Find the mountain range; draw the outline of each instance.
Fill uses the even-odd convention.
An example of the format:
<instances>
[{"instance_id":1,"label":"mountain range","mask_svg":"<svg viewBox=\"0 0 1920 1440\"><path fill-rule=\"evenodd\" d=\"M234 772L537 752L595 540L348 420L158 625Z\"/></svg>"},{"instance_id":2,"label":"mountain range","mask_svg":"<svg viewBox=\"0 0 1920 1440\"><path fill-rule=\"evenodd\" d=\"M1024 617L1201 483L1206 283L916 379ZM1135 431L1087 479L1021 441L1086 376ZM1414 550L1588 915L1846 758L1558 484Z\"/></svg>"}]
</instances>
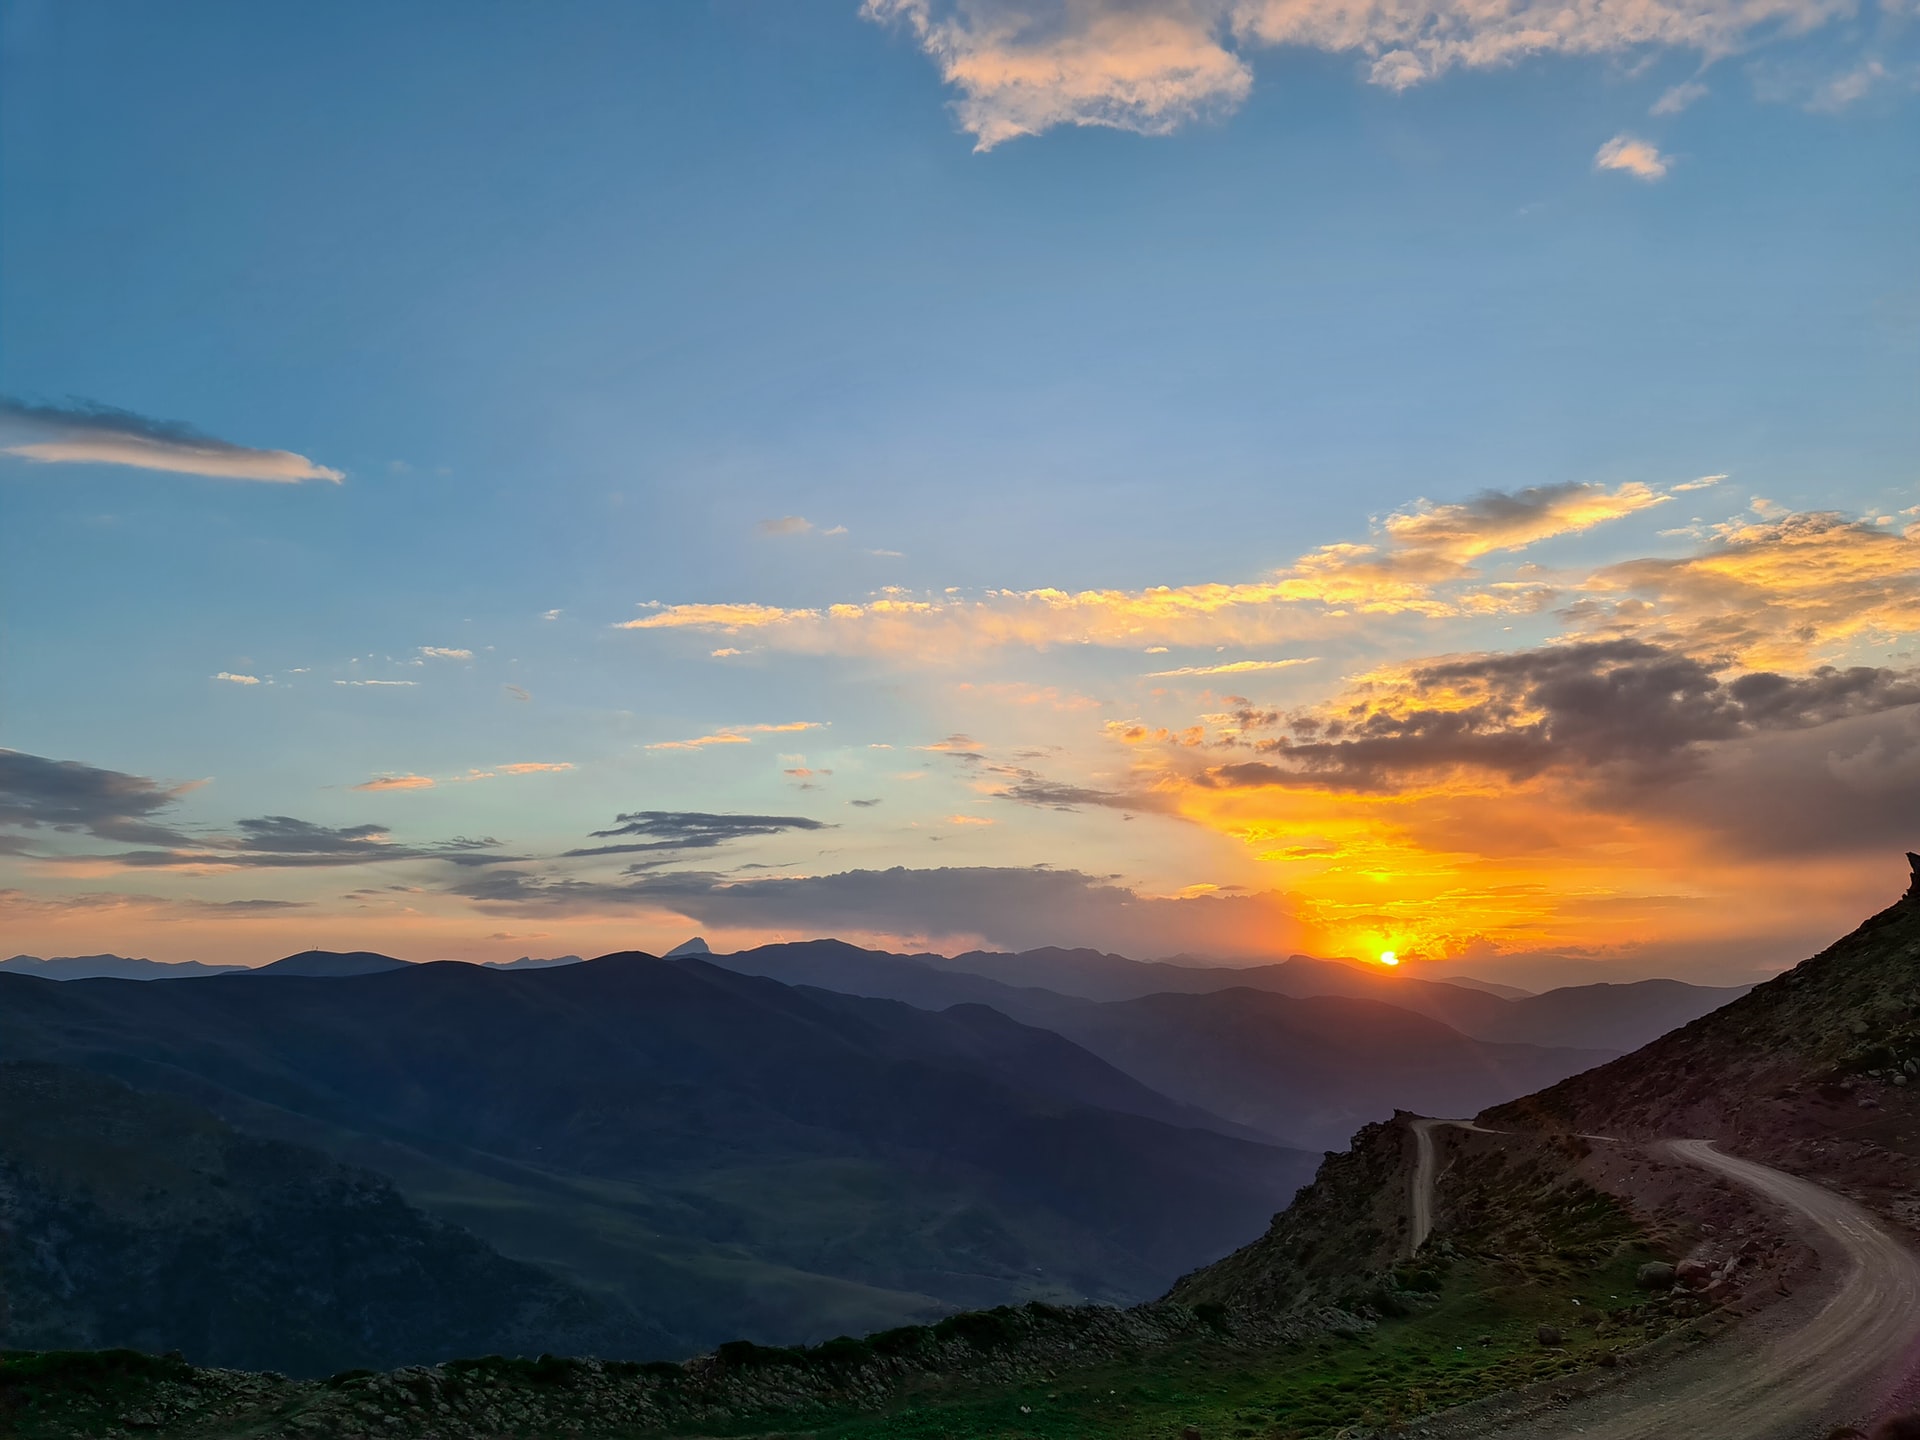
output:
<instances>
[{"instance_id":1,"label":"mountain range","mask_svg":"<svg viewBox=\"0 0 1920 1440\"><path fill-rule=\"evenodd\" d=\"M1920 857L1912 893L1819 956L1633 1053L1463 1121L1398 1115L1364 1125L1258 1238L1183 1276L1164 1297L1129 1307L1004 1306L803 1349L733 1343L679 1366L491 1358L306 1384L109 1356L0 1359L0 1392L11 1385L39 1440L121 1422L182 1440L288 1439L347 1431L466 1440L507 1433L826 1434L857 1440L915 1435L1428 1434L1619 1434L1859 1434L1888 1400L1875 1377L1901 1371L1920 1334L1920 1267L1889 1234L1911 1221L1920 1167ZM794 987L784 993L841 1020L902 1023L895 1039L923 1053L957 1052L1031 1079L1036 1059L1004 1018L966 1003L937 1014ZM451 967L423 967L348 980L163 987L13 981L0 998L89 989L260 997L287 987L380 993ZM1053 1053L1039 1070L1091 1099L1124 1099L1098 1062ZM1290 1015L1377 1002L1242 991L1224 997L1240 1010L1273 1003ZM1159 994L1144 1009L1210 1005L1220 996ZM1143 1002L1079 1002L1080 1013L1113 1016ZM1748 1346L1741 1316L1764 1308L1766 1329ZM44 1128L61 1138L100 1122L56 1120ZM619 972L605 960L543 975ZM73 1034L100 1039L97 1012ZM1437 1023L1399 1010L1400 1026Z\"/></svg>"},{"instance_id":2,"label":"mountain range","mask_svg":"<svg viewBox=\"0 0 1920 1440\"><path fill-rule=\"evenodd\" d=\"M701 961L628 954L544 970L502 971L455 963L408 965L327 979L284 973L163 985L0 975L0 1057L82 1067L197 1103L246 1133L304 1144L389 1175L416 1205L657 1324L681 1351L738 1337L807 1338L931 1317L956 1307L1028 1298L1128 1300L1153 1294L1183 1270L1257 1232L1312 1170L1305 1153L1229 1133L1059 1036L978 1006L933 1012L741 975Z\"/></svg>"},{"instance_id":3,"label":"mountain range","mask_svg":"<svg viewBox=\"0 0 1920 1440\"><path fill-rule=\"evenodd\" d=\"M532 1265L629 1353L676 1354L731 1339L799 1340L928 1319L958 1307L1022 1300L1131 1302L1256 1234L1312 1169L1304 1147L1339 1146L1356 1127L1406 1106L1468 1114L1611 1059L1617 1048L1569 1043L1594 1035L1622 1043L1718 1001L1720 993L1667 981L1512 996L1301 957L1251 969L1139 962L1087 950L911 957L819 940L716 956L690 941L675 958L631 954L486 966L314 950L235 972L105 957L0 963L0 1059L81 1068L201 1108L207 1123L304 1150L308 1167L339 1163L387 1176L423 1225L458 1225L499 1262ZM92 967L201 983L157 986L75 976Z\"/></svg>"}]
</instances>

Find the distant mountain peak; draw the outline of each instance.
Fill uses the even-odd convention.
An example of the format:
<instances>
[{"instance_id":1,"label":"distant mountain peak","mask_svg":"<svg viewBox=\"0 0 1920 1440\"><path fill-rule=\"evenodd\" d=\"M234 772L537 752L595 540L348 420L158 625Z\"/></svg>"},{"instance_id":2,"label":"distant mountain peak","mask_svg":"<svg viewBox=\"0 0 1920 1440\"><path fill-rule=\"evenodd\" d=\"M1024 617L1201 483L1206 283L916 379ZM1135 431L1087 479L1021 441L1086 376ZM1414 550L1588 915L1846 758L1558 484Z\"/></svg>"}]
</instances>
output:
<instances>
[{"instance_id":1,"label":"distant mountain peak","mask_svg":"<svg viewBox=\"0 0 1920 1440\"><path fill-rule=\"evenodd\" d=\"M675 958L693 956L707 956L713 953L710 947L702 936L694 936L669 950L664 958Z\"/></svg>"},{"instance_id":2,"label":"distant mountain peak","mask_svg":"<svg viewBox=\"0 0 1920 1440\"><path fill-rule=\"evenodd\" d=\"M376 952L333 952L315 949L288 956L247 973L302 977L351 977L408 968L408 962Z\"/></svg>"}]
</instances>

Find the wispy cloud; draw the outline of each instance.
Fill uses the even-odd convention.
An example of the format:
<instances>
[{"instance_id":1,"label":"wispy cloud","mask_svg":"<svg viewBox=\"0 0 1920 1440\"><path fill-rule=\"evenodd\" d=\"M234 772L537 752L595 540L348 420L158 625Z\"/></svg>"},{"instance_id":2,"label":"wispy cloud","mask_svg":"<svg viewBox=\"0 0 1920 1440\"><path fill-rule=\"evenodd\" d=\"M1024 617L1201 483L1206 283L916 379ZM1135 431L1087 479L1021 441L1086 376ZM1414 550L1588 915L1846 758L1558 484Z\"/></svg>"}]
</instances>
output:
<instances>
[{"instance_id":1,"label":"wispy cloud","mask_svg":"<svg viewBox=\"0 0 1920 1440\"><path fill-rule=\"evenodd\" d=\"M800 515L787 515L761 522L758 528L764 534L775 536L795 536L811 534L827 537L847 534L845 525L838 525L822 528Z\"/></svg>"},{"instance_id":2,"label":"wispy cloud","mask_svg":"<svg viewBox=\"0 0 1920 1440\"><path fill-rule=\"evenodd\" d=\"M1671 157L1661 153L1654 143L1621 133L1603 144L1596 153L1593 162L1595 169L1624 172L1648 183L1666 177L1672 163Z\"/></svg>"},{"instance_id":3,"label":"wispy cloud","mask_svg":"<svg viewBox=\"0 0 1920 1440\"><path fill-rule=\"evenodd\" d=\"M1612 488L1575 482L1482 494L1455 503L1421 503L1381 519L1370 542L1325 545L1264 580L1070 592L1052 588L918 597L893 588L868 601L793 609L750 601L643 606L648 613L618 626L629 631L685 630L751 635L766 645L805 652L880 652L923 659L950 657L982 646L1087 644L1136 648L1153 643L1187 645L1283 643L1326 633L1328 616L1405 614L1433 618L1529 611L1542 603L1538 585L1487 586L1457 594L1445 590L1474 580L1482 560L1632 516L1667 501L1667 494L1637 481Z\"/></svg>"},{"instance_id":4,"label":"wispy cloud","mask_svg":"<svg viewBox=\"0 0 1920 1440\"><path fill-rule=\"evenodd\" d=\"M529 691L517 684L507 683L501 687L508 698L522 702L530 701L532 697Z\"/></svg>"},{"instance_id":5,"label":"wispy cloud","mask_svg":"<svg viewBox=\"0 0 1920 1440\"><path fill-rule=\"evenodd\" d=\"M1775 33L1796 33L1853 11L1844 0L1596 0L1571 10L1553 0L1517 0L1498 6L1470 5L1458 0L1407 0L1403 4L1357 6L1346 0L864 0L861 13L871 20L898 25L911 35L957 92L956 115L980 151L1061 125L1102 126L1156 135L1230 112L1249 96L1253 85L1252 53L1264 47L1300 47L1361 57L1371 83L1400 90L1458 68L1489 68L1541 54L1602 55L1660 46L1718 59Z\"/></svg>"},{"instance_id":6,"label":"wispy cloud","mask_svg":"<svg viewBox=\"0 0 1920 1440\"><path fill-rule=\"evenodd\" d=\"M332 682L338 686L365 688L405 688L417 686L418 682L409 680L357 679L337 679Z\"/></svg>"},{"instance_id":7,"label":"wispy cloud","mask_svg":"<svg viewBox=\"0 0 1920 1440\"><path fill-rule=\"evenodd\" d=\"M345 475L290 451L257 449L212 437L182 423L156 420L113 407L84 403L64 407L35 405L0 398L0 452L41 463L104 464L225 479L286 483L315 480L339 483Z\"/></svg>"},{"instance_id":8,"label":"wispy cloud","mask_svg":"<svg viewBox=\"0 0 1920 1440\"><path fill-rule=\"evenodd\" d=\"M243 686L255 686L262 683L259 677L247 674L222 671L213 676L215 680Z\"/></svg>"},{"instance_id":9,"label":"wispy cloud","mask_svg":"<svg viewBox=\"0 0 1920 1440\"><path fill-rule=\"evenodd\" d=\"M1225 675L1282 670L1316 662L1320 657L1299 657L1279 660L1252 660L1231 662L1212 665L1184 667L1149 673L1146 678L1166 678Z\"/></svg>"},{"instance_id":10,"label":"wispy cloud","mask_svg":"<svg viewBox=\"0 0 1920 1440\"><path fill-rule=\"evenodd\" d=\"M445 783L471 783L496 778L501 775L519 775L566 772L576 768L571 762L517 762L498 766L491 770L474 769L446 779ZM425 790L442 782L431 776L409 773L379 777L351 787L354 791L373 792Z\"/></svg>"},{"instance_id":11,"label":"wispy cloud","mask_svg":"<svg viewBox=\"0 0 1920 1440\"><path fill-rule=\"evenodd\" d=\"M368 792L409 791L433 788L436 783L431 777L414 774L379 777L351 787L355 791Z\"/></svg>"},{"instance_id":12,"label":"wispy cloud","mask_svg":"<svg viewBox=\"0 0 1920 1440\"><path fill-rule=\"evenodd\" d=\"M651 750L695 750L721 745L751 744L753 734L768 734L792 733L824 728L828 722L805 721L774 724L759 724L725 727L715 732L683 740L655 742L644 747Z\"/></svg>"},{"instance_id":13,"label":"wispy cloud","mask_svg":"<svg viewBox=\"0 0 1920 1440\"><path fill-rule=\"evenodd\" d=\"M737 840L796 832L809 832L832 828L825 823L808 817L648 810L617 815L613 827L592 832L593 838L614 839L620 843L564 851L565 858L586 858L626 854L711 849Z\"/></svg>"},{"instance_id":14,"label":"wispy cloud","mask_svg":"<svg viewBox=\"0 0 1920 1440\"><path fill-rule=\"evenodd\" d=\"M1665 116L1679 113L1709 93L1708 86L1697 80L1690 80L1672 86L1659 97L1650 109L1650 115Z\"/></svg>"},{"instance_id":15,"label":"wispy cloud","mask_svg":"<svg viewBox=\"0 0 1920 1440\"><path fill-rule=\"evenodd\" d=\"M471 660L474 654L470 649L427 646L419 646L420 654L426 657L459 660Z\"/></svg>"}]
</instances>

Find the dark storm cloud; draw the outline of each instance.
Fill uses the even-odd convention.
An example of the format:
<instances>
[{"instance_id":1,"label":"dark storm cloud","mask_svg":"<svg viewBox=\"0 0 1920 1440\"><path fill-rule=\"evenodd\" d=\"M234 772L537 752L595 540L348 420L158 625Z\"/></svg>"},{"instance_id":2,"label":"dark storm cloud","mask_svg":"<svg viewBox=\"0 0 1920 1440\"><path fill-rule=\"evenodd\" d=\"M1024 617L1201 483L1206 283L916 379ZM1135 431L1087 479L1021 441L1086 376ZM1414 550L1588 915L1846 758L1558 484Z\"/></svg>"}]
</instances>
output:
<instances>
[{"instance_id":1,"label":"dark storm cloud","mask_svg":"<svg viewBox=\"0 0 1920 1440\"><path fill-rule=\"evenodd\" d=\"M642 811L617 815L613 828L591 832L595 838L638 837L630 842L564 851L565 858L713 848L735 840L794 831L815 831L830 828L825 822L797 816L719 814L703 812Z\"/></svg>"},{"instance_id":2,"label":"dark storm cloud","mask_svg":"<svg viewBox=\"0 0 1920 1440\"><path fill-rule=\"evenodd\" d=\"M1716 664L1640 640L1620 639L1437 662L1416 668L1390 689L1361 694L1350 708L1301 717L1244 711L1237 719L1249 730L1284 726L1289 733L1255 743L1268 760L1217 767L1209 775L1219 785L1317 785L1358 790L1390 790L1413 776L1475 768L1520 780L1558 767L1644 780L1691 773L1707 746L1764 733L1803 730L1920 703L1920 679L1913 672L1871 667L1821 668L1803 675L1752 673L1726 680Z\"/></svg>"}]
</instances>

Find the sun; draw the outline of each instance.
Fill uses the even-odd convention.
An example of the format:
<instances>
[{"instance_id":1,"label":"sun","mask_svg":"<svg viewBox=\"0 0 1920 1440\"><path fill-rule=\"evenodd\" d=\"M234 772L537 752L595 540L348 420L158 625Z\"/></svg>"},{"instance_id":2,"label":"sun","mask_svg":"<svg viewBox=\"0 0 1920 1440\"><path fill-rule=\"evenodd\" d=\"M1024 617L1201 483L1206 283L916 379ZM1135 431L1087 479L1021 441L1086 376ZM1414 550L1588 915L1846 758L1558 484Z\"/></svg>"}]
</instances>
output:
<instances>
[{"instance_id":1,"label":"sun","mask_svg":"<svg viewBox=\"0 0 1920 1440\"><path fill-rule=\"evenodd\" d=\"M1385 966L1390 967L1396 966L1400 963L1397 954L1391 950L1381 951L1378 957L1380 963Z\"/></svg>"}]
</instances>

